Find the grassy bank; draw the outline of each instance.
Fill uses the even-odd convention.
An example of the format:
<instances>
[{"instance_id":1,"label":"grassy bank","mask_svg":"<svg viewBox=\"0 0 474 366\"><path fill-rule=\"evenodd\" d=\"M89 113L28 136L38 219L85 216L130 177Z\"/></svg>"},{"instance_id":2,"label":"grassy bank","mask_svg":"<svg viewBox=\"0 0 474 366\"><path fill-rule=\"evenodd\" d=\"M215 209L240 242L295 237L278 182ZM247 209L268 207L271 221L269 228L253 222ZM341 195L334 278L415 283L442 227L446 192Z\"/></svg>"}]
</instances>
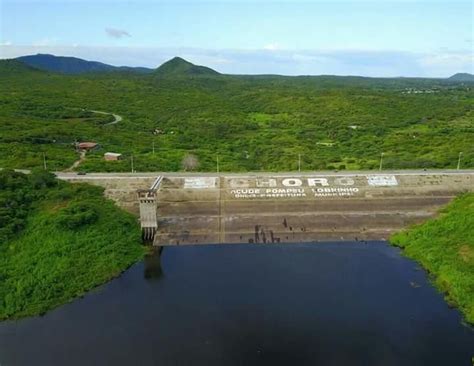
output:
<instances>
[{"instance_id":1,"label":"grassy bank","mask_svg":"<svg viewBox=\"0 0 474 366\"><path fill-rule=\"evenodd\" d=\"M395 235L391 239L392 243L403 248L406 255L416 260L433 275L433 280L436 286L446 294L446 300L451 304L460 308L469 323L474 323L474 193L469 193L458 198L442 210L439 217Z\"/></svg>"},{"instance_id":2,"label":"grassy bank","mask_svg":"<svg viewBox=\"0 0 474 366\"><path fill-rule=\"evenodd\" d=\"M79 184L71 184L56 180L51 174L42 172L28 175L3 170L0 174L0 320L40 314L80 296L92 288L116 276L143 256L144 249L140 244L140 230L133 216L121 210L111 201L103 197L101 188Z\"/></svg>"}]
</instances>

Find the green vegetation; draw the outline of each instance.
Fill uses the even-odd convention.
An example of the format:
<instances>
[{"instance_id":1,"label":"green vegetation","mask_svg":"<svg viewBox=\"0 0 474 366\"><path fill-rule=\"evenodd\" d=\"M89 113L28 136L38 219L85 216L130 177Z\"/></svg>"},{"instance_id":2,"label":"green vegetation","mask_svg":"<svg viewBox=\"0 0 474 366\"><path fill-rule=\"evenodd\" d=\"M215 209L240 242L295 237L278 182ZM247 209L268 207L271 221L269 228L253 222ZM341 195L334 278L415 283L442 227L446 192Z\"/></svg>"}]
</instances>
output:
<instances>
[{"instance_id":1,"label":"green vegetation","mask_svg":"<svg viewBox=\"0 0 474 366\"><path fill-rule=\"evenodd\" d=\"M61 170L70 167L78 157L72 146L75 141L92 141L100 143L101 149L87 154L86 159L77 170L90 171L130 171L131 155L137 171L176 171L182 169L181 161L190 153L199 159L199 170L214 171L218 155L221 171L283 171L296 170L300 153L304 170L339 169L376 169L383 151L385 168L455 168L462 150L462 168L474 168L474 85L446 80L397 78L392 79L322 76L297 77L220 75L175 58L151 74L121 72L65 75L35 70L16 61L0 61L0 167L29 169L42 166L45 152L48 169ZM123 122L106 126L109 116L90 113L86 110L98 110L123 115ZM103 153L108 151L122 153L124 158L121 162L104 162Z\"/></svg>"},{"instance_id":2,"label":"green vegetation","mask_svg":"<svg viewBox=\"0 0 474 366\"><path fill-rule=\"evenodd\" d=\"M186 75L219 75L215 70L208 68L204 66L198 66L191 63L179 57L175 57L161 65L155 72L158 75L165 77L172 77Z\"/></svg>"},{"instance_id":3,"label":"green vegetation","mask_svg":"<svg viewBox=\"0 0 474 366\"><path fill-rule=\"evenodd\" d=\"M40 314L81 295L92 288L114 277L143 256L144 249L140 244L140 230L133 216L121 210L111 201L103 197L101 188L84 184L71 184L57 180L52 174L45 172L35 172L29 175L6 170L0 172L0 320Z\"/></svg>"},{"instance_id":4,"label":"green vegetation","mask_svg":"<svg viewBox=\"0 0 474 366\"><path fill-rule=\"evenodd\" d=\"M455 74L448 78L451 80L459 81L470 82L474 81L474 75L469 73L459 73Z\"/></svg>"},{"instance_id":5,"label":"green vegetation","mask_svg":"<svg viewBox=\"0 0 474 366\"><path fill-rule=\"evenodd\" d=\"M113 72L117 71L140 72L150 72L154 71L151 69L136 67L138 68L128 67L117 67L101 63L100 62L88 61L73 57L56 56L48 54L38 54L34 55L19 57L16 59L28 65L42 70L53 71L68 74L76 74L96 72Z\"/></svg>"},{"instance_id":6,"label":"green vegetation","mask_svg":"<svg viewBox=\"0 0 474 366\"><path fill-rule=\"evenodd\" d=\"M416 260L433 275L434 282L439 289L446 293L446 298L449 303L460 308L469 323L474 323L474 193L469 193L458 198L442 210L438 218L395 235L390 239L393 244L404 248L404 252L407 256Z\"/></svg>"}]
</instances>

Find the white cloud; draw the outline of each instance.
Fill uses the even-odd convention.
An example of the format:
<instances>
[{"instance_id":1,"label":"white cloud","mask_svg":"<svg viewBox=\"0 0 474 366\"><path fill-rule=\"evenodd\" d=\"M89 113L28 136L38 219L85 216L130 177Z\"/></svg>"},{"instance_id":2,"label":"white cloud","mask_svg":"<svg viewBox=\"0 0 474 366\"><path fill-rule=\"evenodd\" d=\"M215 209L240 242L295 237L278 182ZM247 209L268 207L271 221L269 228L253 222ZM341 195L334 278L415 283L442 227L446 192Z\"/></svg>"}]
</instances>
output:
<instances>
[{"instance_id":1,"label":"white cloud","mask_svg":"<svg viewBox=\"0 0 474 366\"><path fill-rule=\"evenodd\" d=\"M58 41L58 39L56 38L43 38L33 43L33 46L39 47L52 46L56 45Z\"/></svg>"},{"instance_id":2,"label":"white cloud","mask_svg":"<svg viewBox=\"0 0 474 366\"><path fill-rule=\"evenodd\" d=\"M233 60L218 53L204 53L199 51L195 52L191 52L187 51L186 53L180 53L181 57L190 61L197 64L206 66L213 65L219 65L228 64L233 62Z\"/></svg>"},{"instance_id":3,"label":"white cloud","mask_svg":"<svg viewBox=\"0 0 474 366\"><path fill-rule=\"evenodd\" d=\"M312 62L326 62L329 60L328 57L323 56L319 55L305 54L297 53L292 54L292 59L297 62L305 63Z\"/></svg>"},{"instance_id":4,"label":"white cloud","mask_svg":"<svg viewBox=\"0 0 474 366\"><path fill-rule=\"evenodd\" d=\"M105 31L108 36L112 38L119 39L126 37L131 37L130 33L125 30L121 29L113 28L105 28Z\"/></svg>"},{"instance_id":5,"label":"white cloud","mask_svg":"<svg viewBox=\"0 0 474 366\"><path fill-rule=\"evenodd\" d=\"M449 52L447 53L430 54L422 56L419 60L419 63L428 70L441 70L445 74L452 74L458 72L468 72L472 73L474 70L474 55L470 52Z\"/></svg>"},{"instance_id":6,"label":"white cloud","mask_svg":"<svg viewBox=\"0 0 474 366\"><path fill-rule=\"evenodd\" d=\"M11 46L12 44L12 42L8 41L4 41L6 42L0 42L0 46Z\"/></svg>"},{"instance_id":7,"label":"white cloud","mask_svg":"<svg viewBox=\"0 0 474 366\"><path fill-rule=\"evenodd\" d=\"M266 45L262 48L265 50L270 51L276 51L281 49L280 45L277 43L271 43Z\"/></svg>"}]
</instances>

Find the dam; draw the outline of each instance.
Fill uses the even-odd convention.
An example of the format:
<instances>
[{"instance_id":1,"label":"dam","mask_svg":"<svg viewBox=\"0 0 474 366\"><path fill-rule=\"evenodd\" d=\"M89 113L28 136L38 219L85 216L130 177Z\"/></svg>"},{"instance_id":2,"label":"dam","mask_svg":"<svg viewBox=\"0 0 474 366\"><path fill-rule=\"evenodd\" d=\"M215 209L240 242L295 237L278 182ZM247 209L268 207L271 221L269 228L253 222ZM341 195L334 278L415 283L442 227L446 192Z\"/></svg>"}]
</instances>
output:
<instances>
[{"instance_id":1,"label":"dam","mask_svg":"<svg viewBox=\"0 0 474 366\"><path fill-rule=\"evenodd\" d=\"M114 200L122 207L140 217L145 238L153 241L155 246L225 243L254 243L259 244L354 240L386 240L394 232L435 216L439 209L461 193L474 190L474 171L370 171L364 172L252 173L239 174L185 173L98 173L79 176L73 173L58 173L59 178L73 182L86 182L104 187L106 196Z\"/></svg>"}]
</instances>

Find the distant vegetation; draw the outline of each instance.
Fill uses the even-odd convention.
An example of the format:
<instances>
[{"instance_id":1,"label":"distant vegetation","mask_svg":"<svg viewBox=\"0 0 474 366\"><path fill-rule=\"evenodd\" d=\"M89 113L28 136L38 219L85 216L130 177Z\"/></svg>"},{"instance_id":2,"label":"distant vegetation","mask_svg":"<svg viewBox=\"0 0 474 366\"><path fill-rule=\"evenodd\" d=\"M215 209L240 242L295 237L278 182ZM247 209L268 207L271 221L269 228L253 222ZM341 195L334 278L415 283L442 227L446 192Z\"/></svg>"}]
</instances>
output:
<instances>
[{"instance_id":1,"label":"distant vegetation","mask_svg":"<svg viewBox=\"0 0 474 366\"><path fill-rule=\"evenodd\" d=\"M115 206L113 202L103 197L101 188L82 184L71 184L57 180L52 174L43 171L35 172L30 175L4 170L0 172L0 320L40 314L81 295L92 288L116 276L129 266L141 258L144 250L140 243L140 230L134 217Z\"/></svg>"},{"instance_id":2,"label":"distant vegetation","mask_svg":"<svg viewBox=\"0 0 474 366\"><path fill-rule=\"evenodd\" d=\"M345 169L378 169L380 154L384 153L384 168L455 168L461 151L461 167L474 168L474 84L437 79L337 77L332 76L302 77L258 76L234 76L217 74L213 70L176 58L152 73L113 72L66 75L36 70L17 61L0 61L0 167L29 169L43 166L45 153L48 170L61 170L70 167L78 157L72 146L75 141L92 141L100 144L101 149L88 153L78 170L91 171L131 171L131 156L138 171L176 171L183 168L182 160L192 154L199 160L199 171L214 171L218 156L221 171L283 171L296 170L300 153L302 170ZM115 113L124 117L123 121L114 125L105 125L111 116L88 113L88 109ZM123 161L104 162L103 152L123 153Z\"/></svg>"},{"instance_id":3,"label":"distant vegetation","mask_svg":"<svg viewBox=\"0 0 474 366\"><path fill-rule=\"evenodd\" d=\"M428 270L433 277L433 281L440 290L446 293L446 298L449 303L460 308L469 323L474 324L474 192L460 197L441 211L440 217L395 235L391 239L392 243L403 248L406 255L420 262L422 266Z\"/></svg>"},{"instance_id":4,"label":"distant vegetation","mask_svg":"<svg viewBox=\"0 0 474 366\"><path fill-rule=\"evenodd\" d=\"M148 73L154 70L142 67L118 67L94 61L88 61L73 57L56 56L48 54L36 54L38 55L25 56L19 57L16 59L30 66L43 70L57 72L65 74L80 74L87 73L108 72L127 71L131 72Z\"/></svg>"},{"instance_id":5,"label":"distant vegetation","mask_svg":"<svg viewBox=\"0 0 474 366\"><path fill-rule=\"evenodd\" d=\"M168 77L185 76L202 75L219 75L219 73L212 69L204 66L195 65L179 57L176 57L166 62L156 69L155 74L158 75Z\"/></svg>"},{"instance_id":6,"label":"distant vegetation","mask_svg":"<svg viewBox=\"0 0 474 366\"><path fill-rule=\"evenodd\" d=\"M470 82L474 82L474 76L473 74L465 73L458 73L454 75L453 75L448 79L452 81Z\"/></svg>"}]
</instances>

